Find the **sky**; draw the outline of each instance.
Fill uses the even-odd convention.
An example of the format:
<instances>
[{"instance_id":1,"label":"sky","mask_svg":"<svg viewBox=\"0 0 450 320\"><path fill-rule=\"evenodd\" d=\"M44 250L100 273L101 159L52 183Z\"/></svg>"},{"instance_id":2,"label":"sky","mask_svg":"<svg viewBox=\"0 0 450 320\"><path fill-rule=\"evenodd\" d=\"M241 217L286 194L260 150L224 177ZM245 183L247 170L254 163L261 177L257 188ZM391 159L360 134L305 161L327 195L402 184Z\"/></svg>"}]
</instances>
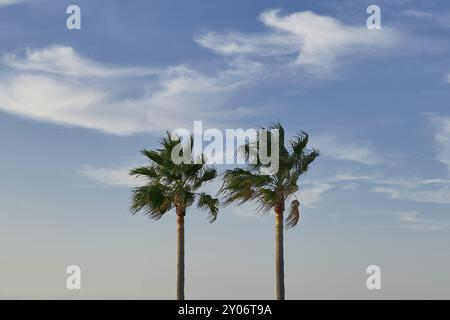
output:
<instances>
[{"instance_id":1,"label":"sky","mask_svg":"<svg viewBox=\"0 0 450 320\"><path fill-rule=\"evenodd\" d=\"M450 291L450 83L450 3L446 1L391 0L297 1L242 0L214 1L136 0L132 1L102 0L80 1L0 0L0 299L170 299L175 297L176 224L174 212L157 221L129 213L130 193L137 182L127 175L130 169L145 162L139 150L156 148L163 132L178 128L193 129L193 120L203 121L203 126L222 130L265 126L274 121L281 121L290 137L301 130L310 133L312 147L318 147L322 154L300 181L301 224L285 234L286 295L287 299L450 299ZM251 204L221 208L217 222L210 224L205 214L191 207L186 220L186 297L193 299L272 299L274 295L274 215L260 215ZM66 267L78 264L82 271L82 290L66 289ZM68 30L66 8L75 3L81 8L81 30ZM367 266L378 265L381 270L381 290L367 290ZM367 29L367 7L373 3L381 8L381 29ZM220 180L207 187L212 192L219 190ZM220 172L226 165L216 165Z\"/></svg>"}]
</instances>

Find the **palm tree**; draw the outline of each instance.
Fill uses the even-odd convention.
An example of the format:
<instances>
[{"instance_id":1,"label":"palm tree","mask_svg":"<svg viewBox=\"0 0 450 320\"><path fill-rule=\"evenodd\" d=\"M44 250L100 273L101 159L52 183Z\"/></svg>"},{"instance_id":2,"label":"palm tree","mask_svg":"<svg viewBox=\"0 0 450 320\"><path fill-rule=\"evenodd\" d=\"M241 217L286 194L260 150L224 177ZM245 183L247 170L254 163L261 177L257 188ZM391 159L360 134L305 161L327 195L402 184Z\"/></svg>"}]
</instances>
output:
<instances>
[{"instance_id":1,"label":"palm tree","mask_svg":"<svg viewBox=\"0 0 450 320\"><path fill-rule=\"evenodd\" d=\"M156 150L142 150L142 154L148 158L148 164L131 170L130 175L143 178L146 184L133 189L130 210L133 215L140 212L155 220L159 219L171 209L175 208L177 219L177 300L184 300L184 273L185 269L184 258L184 221L187 208L192 205L197 197L197 208L209 211L209 218L211 223L216 220L219 204L218 200L203 192L196 192L206 183L216 178L217 173L214 167L207 164L203 154L196 163L190 155L188 163L175 164L172 160L172 151L182 140L177 137L172 137L167 131L167 136L160 139L161 148ZM193 141L192 137L190 147Z\"/></svg>"},{"instance_id":2,"label":"palm tree","mask_svg":"<svg viewBox=\"0 0 450 320\"><path fill-rule=\"evenodd\" d=\"M285 145L284 129L280 123L270 125L269 130L259 132L255 141L247 143L239 148L240 153L244 156L248 163L246 168L237 168L225 171L223 185L220 191L224 198L225 206L234 202L240 204L250 201L255 201L258 205L258 211L267 212L274 210L275 214L275 246L276 268L276 298L284 301L285 295L284 276L283 219L286 201L292 200L288 215L285 222L286 229L296 227L300 216L299 209L300 203L294 195L299 190L298 183L300 176L308 170L309 166L319 155L319 151L315 149L307 149L309 138L308 134L302 132L291 139L287 149ZM266 166L260 160L258 155L254 161L251 159L260 142L265 140L270 146L272 139L272 135L278 131L279 135L279 167L278 172L263 176L262 171Z\"/></svg>"}]
</instances>

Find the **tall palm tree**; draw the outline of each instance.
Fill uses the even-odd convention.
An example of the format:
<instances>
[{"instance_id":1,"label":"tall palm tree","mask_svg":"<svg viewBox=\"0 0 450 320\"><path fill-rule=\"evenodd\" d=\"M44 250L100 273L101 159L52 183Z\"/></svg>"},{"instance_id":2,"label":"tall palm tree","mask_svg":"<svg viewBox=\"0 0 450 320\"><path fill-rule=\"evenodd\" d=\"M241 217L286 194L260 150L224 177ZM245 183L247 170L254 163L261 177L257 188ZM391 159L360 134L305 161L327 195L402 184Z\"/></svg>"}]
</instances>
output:
<instances>
[{"instance_id":1,"label":"tall palm tree","mask_svg":"<svg viewBox=\"0 0 450 320\"><path fill-rule=\"evenodd\" d=\"M275 246L276 268L276 298L283 301L285 297L284 274L283 223L286 201L292 200L288 215L285 222L286 229L296 227L300 216L299 209L300 203L294 195L299 189L298 183L300 176L308 170L309 166L319 155L319 151L315 149L307 149L309 138L308 134L302 132L291 139L287 148L285 144L285 136L284 129L279 122L271 125L267 131L259 132L255 141L243 145L239 149L246 159L248 163L246 168L237 168L225 171L223 185L220 191L224 198L225 206L234 202L241 204L250 201L256 201L259 211L268 212L273 209L275 214ZM265 140L268 144L272 143L272 133L279 132L279 167L278 172L264 176L261 171L269 165L264 165L257 156L255 161L251 161L252 156L260 144L261 140Z\"/></svg>"},{"instance_id":2,"label":"tall palm tree","mask_svg":"<svg viewBox=\"0 0 450 320\"><path fill-rule=\"evenodd\" d=\"M142 154L147 157L148 164L131 170L129 174L144 179L145 184L133 189L130 210L132 214L141 212L153 219L158 220L166 213L174 208L177 216L177 300L184 300L185 265L184 260L185 253L184 248L184 221L187 208L192 205L197 197L197 208L208 211L210 222L214 222L217 216L219 204L218 200L203 192L197 192L204 184L216 178L217 172L213 166L207 165L203 154L195 164L193 157L189 156L189 163L175 164L172 160L172 151L182 140L177 137L172 137L167 132L167 136L160 139L161 148L156 150L142 150ZM193 141L191 137L191 147Z\"/></svg>"}]
</instances>

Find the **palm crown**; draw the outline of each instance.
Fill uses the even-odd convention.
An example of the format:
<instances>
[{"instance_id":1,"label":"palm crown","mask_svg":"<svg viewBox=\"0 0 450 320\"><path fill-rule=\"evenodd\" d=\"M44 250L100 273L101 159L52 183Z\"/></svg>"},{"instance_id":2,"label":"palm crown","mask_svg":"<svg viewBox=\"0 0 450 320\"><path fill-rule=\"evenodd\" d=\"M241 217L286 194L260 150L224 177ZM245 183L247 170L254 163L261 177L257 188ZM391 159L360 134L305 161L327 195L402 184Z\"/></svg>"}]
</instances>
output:
<instances>
[{"instance_id":1,"label":"palm crown","mask_svg":"<svg viewBox=\"0 0 450 320\"><path fill-rule=\"evenodd\" d=\"M257 202L259 211L267 212L272 209L278 209L284 211L284 202L295 196L295 193L299 190L298 183L300 176L307 171L310 164L318 157L319 153L318 149L307 149L309 138L308 134L302 132L294 137L289 142L289 148L286 148L284 141L285 137L284 129L280 123L275 123L266 131L268 143L271 143L271 132L278 129L279 137L279 168L277 172L271 175L261 175L261 169L267 165L261 163L259 156L253 164L251 160L252 150L256 149L261 138L261 133L258 134L256 141L248 143L240 147L240 151L249 163L246 168L236 168L232 170L227 170L224 174L224 182L220 192L225 196L225 205L235 202L241 204L253 200ZM299 222L299 201L295 198L291 204L290 212L286 220L286 227L294 227Z\"/></svg>"},{"instance_id":2,"label":"palm crown","mask_svg":"<svg viewBox=\"0 0 450 320\"><path fill-rule=\"evenodd\" d=\"M217 216L219 204L218 200L203 192L197 192L205 183L214 179L217 175L215 168L206 164L205 158L201 155L201 159L196 164L192 158L190 163L175 164L171 157L173 148L181 142L179 138L170 136L167 132L167 136L160 139L161 148L156 150L142 150L142 154L147 157L149 161L148 165L139 167L131 170L130 174L137 177L144 178L145 185L134 188L132 192L131 212L134 214L141 212L156 220L160 218L167 212L173 208L176 208L177 214L185 214L185 210L194 203L197 197L197 208L208 211L210 222L214 222Z\"/></svg>"}]
</instances>

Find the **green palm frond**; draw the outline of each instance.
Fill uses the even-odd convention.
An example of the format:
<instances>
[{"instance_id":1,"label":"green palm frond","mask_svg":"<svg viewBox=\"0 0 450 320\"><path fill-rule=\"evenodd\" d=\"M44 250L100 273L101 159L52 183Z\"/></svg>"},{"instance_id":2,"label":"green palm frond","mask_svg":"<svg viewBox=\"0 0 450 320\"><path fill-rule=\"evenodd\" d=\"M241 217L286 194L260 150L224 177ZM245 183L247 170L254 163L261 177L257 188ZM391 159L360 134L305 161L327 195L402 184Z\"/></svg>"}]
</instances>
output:
<instances>
[{"instance_id":1,"label":"green palm frond","mask_svg":"<svg viewBox=\"0 0 450 320\"><path fill-rule=\"evenodd\" d=\"M309 168L309 166L320 154L320 153L318 149L312 149L307 152L306 151L296 165L295 169L301 173L301 174L307 172Z\"/></svg>"},{"instance_id":2,"label":"green palm frond","mask_svg":"<svg viewBox=\"0 0 450 320\"><path fill-rule=\"evenodd\" d=\"M260 188L270 183L271 176L264 176L256 174L244 169L240 168L234 168L236 169L226 171L223 176L224 181L220 193L225 196L225 200L224 204L228 205L236 201L240 204L255 199L258 195L259 188Z\"/></svg>"},{"instance_id":3,"label":"green palm frond","mask_svg":"<svg viewBox=\"0 0 450 320\"><path fill-rule=\"evenodd\" d=\"M279 201L279 197L277 193L273 190L269 188L261 188L258 193L256 197L255 196L258 206L258 210L264 213L268 213L270 210L274 208Z\"/></svg>"},{"instance_id":4,"label":"green palm frond","mask_svg":"<svg viewBox=\"0 0 450 320\"><path fill-rule=\"evenodd\" d=\"M196 190L208 182L211 181L217 177L217 171L214 167L204 165L201 170L199 170L192 180L194 190Z\"/></svg>"},{"instance_id":5,"label":"green palm frond","mask_svg":"<svg viewBox=\"0 0 450 320\"><path fill-rule=\"evenodd\" d=\"M146 178L151 179L157 179L158 175L157 170L152 166L143 166L132 169L130 172L130 175L138 177Z\"/></svg>"},{"instance_id":6,"label":"green palm frond","mask_svg":"<svg viewBox=\"0 0 450 320\"><path fill-rule=\"evenodd\" d=\"M309 141L309 135L305 132L301 131L303 132L301 132L291 139L289 143L292 151L292 154L295 155L301 156L303 153Z\"/></svg>"},{"instance_id":7,"label":"green palm frond","mask_svg":"<svg viewBox=\"0 0 450 320\"><path fill-rule=\"evenodd\" d=\"M151 164L152 163L162 166L164 165L164 158L163 158L161 153L156 150L149 150L143 149L141 152L143 155L147 157Z\"/></svg>"},{"instance_id":8,"label":"green palm frond","mask_svg":"<svg viewBox=\"0 0 450 320\"><path fill-rule=\"evenodd\" d=\"M198 198L197 207L202 210L210 212L209 213L209 218L211 223L214 222L217 218L217 216L219 208L219 200L211 197L210 195L203 193L199 193Z\"/></svg>"},{"instance_id":9,"label":"green palm frond","mask_svg":"<svg viewBox=\"0 0 450 320\"><path fill-rule=\"evenodd\" d=\"M269 131L274 129L279 131L279 136L280 144L284 146L285 136L285 132L284 128L281 123L282 122L276 121L278 122L272 122L270 126L269 127Z\"/></svg>"},{"instance_id":10,"label":"green palm frond","mask_svg":"<svg viewBox=\"0 0 450 320\"><path fill-rule=\"evenodd\" d=\"M141 211L146 215L153 219L157 220L161 218L166 212L173 208L173 204L169 199L167 189L163 186L159 184L149 184L149 185L137 187L132 190L132 200L130 210L133 215Z\"/></svg>"}]
</instances>

